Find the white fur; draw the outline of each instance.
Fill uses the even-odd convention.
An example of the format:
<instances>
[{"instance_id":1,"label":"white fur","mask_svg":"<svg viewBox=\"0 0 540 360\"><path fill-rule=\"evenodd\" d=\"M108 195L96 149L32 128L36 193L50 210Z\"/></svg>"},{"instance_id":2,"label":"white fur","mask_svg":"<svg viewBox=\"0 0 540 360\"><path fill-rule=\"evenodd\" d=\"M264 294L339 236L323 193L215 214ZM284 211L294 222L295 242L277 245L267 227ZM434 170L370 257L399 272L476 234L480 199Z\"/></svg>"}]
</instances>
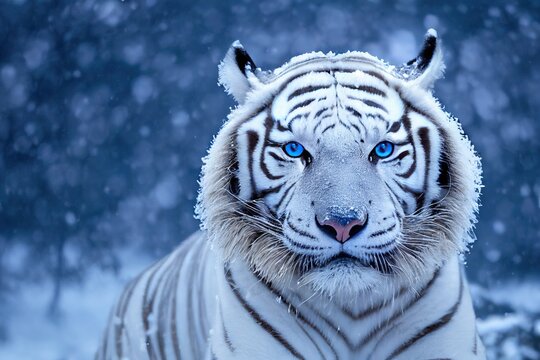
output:
<instances>
[{"instance_id":1,"label":"white fur","mask_svg":"<svg viewBox=\"0 0 540 360\"><path fill-rule=\"evenodd\" d=\"M296 358L271 335L261 327L245 309L234 291L236 290L265 323L284 336L288 344L305 359L385 359L397 348L450 309L454 304L459 292L460 281L463 281L463 296L460 307L448 325L400 354L396 359L430 359L434 358L485 359L484 349L476 333L473 308L457 256L450 258L419 302L412 302L430 280L419 281L416 287L399 294L391 283L369 290L344 302L318 294L313 294L309 286L299 284L294 291L278 288L273 292L256 277L243 262L234 262L229 265L235 287L230 286L220 259L210 247L203 235L199 233L187 241L164 260L146 271L135 283L129 299L123 298L113 311L109 328L97 359L176 359L175 345L184 359L291 359ZM386 304L378 311L354 321L347 313L358 314L380 303ZM148 317L150 324L149 330L145 331L144 310L154 298L153 310ZM346 284L331 277L326 281L338 281L341 286ZM477 355L471 352L476 343ZM387 319L394 317L396 321L388 323ZM176 317L171 316L175 306ZM374 336L367 335L375 330Z\"/></svg>"},{"instance_id":2,"label":"white fur","mask_svg":"<svg viewBox=\"0 0 540 360\"><path fill-rule=\"evenodd\" d=\"M145 272L129 286L115 309L98 359L126 357L140 359L175 358L178 351L183 358L253 359L300 358L377 359L396 358L401 359L432 358L485 359L483 347L476 332L474 311L458 255L467 249L478 206L481 173L479 160L457 121L444 111L430 92L435 80L441 76L444 67L440 47L423 73L408 79L396 73L395 68L366 53L325 54L315 53L300 55L273 72L248 71L246 78L235 62L233 51L235 43L220 66L220 81L240 104L231 114L215 139L204 163L197 209L202 231L181 245L177 250ZM430 164L427 180L416 174L404 183L411 188L426 189L425 198L436 201L442 210L435 216L425 211L410 212L415 201L388 180L411 164L411 159L404 159L402 165L368 164L368 152L387 134L383 122L367 116L360 122L347 107L362 113L379 115L391 122L398 121L407 103L412 104L411 121L415 129L429 129L431 156L429 160L418 150L418 167ZM274 219L270 209L280 215L313 220L316 216L308 202L322 199L341 204L354 200L361 207L375 194L378 203L369 209L372 221L366 229L373 233L400 217L393 232L375 240L359 235L342 246L318 231L312 239L298 235L290 242L292 231L282 218ZM271 193L262 199L252 200L250 195L273 185L262 173L259 164L252 172L248 167L248 132L256 132L261 140L269 114L285 128L296 114L306 115L291 126L292 131L273 134L275 142L300 141L316 155L310 175L306 165L295 160L282 167L269 160L265 165L280 179L297 184L288 207L276 206L283 193ZM414 239L415 253L398 253L394 273L387 273L352 262L332 262L324 266L304 269L300 256L309 255L325 259L343 250L361 258L365 244L378 245L391 240L396 248ZM438 155L443 149L443 138L451 165L451 187L446 195L437 185ZM323 85L319 100L304 104L309 95L288 100L297 88ZM385 90L384 111L368 102L382 100L370 91L351 90L350 87L372 86ZM320 126L337 125L326 133L316 132L317 110L331 108L330 115ZM401 143L406 134L402 128L388 139ZM240 194L232 194L231 181L235 176L240 182ZM262 151L268 151L259 141L254 151L258 163ZM396 208L391 196L404 198L405 208ZM357 134L344 129L354 124L364 126ZM256 113L262 103L271 105L267 112ZM299 78L295 76L310 72L315 75ZM412 144L405 144L401 150L412 150ZM332 76L324 73L324 69L332 69ZM367 76L369 72L378 73L380 77ZM352 95L359 96L360 100L349 100ZM384 250L374 252L384 257Z\"/></svg>"}]
</instances>

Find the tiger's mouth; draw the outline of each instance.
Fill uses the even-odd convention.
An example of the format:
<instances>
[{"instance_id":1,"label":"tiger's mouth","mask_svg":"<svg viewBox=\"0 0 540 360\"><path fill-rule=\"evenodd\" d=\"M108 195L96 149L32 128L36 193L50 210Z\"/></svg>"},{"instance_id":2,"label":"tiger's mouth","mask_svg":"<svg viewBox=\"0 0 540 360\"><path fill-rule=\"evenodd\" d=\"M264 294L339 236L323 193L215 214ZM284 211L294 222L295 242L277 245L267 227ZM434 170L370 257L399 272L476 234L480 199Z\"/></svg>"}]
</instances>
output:
<instances>
[{"instance_id":1,"label":"tiger's mouth","mask_svg":"<svg viewBox=\"0 0 540 360\"><path fill-rule=\"evenodd\" d=\"M313 262L312 269L317 268L321 269L324 268L336 268L341 267L346 268L357 267L370 268L385 274L389 274L393 273L393 257L391 252L380 254L367 255L362 257L353 256L343 251L322 261L317 261Z\"/></svg>"}]
</instances>

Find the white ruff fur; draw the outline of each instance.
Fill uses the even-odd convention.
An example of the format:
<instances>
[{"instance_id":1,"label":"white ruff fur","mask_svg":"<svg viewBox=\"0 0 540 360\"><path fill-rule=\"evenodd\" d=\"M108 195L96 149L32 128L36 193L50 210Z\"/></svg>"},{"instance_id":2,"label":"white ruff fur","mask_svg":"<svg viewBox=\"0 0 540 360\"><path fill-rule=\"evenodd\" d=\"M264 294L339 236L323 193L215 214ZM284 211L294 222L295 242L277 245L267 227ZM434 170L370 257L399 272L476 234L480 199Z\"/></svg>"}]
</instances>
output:
<instances>
[{"instance_id":1,"label":"white ruff fur","mask_svg":"<svg viewBox=\"0 0 540 360\"><path fill-rule=\"evenodd\" d=\"M319 53L303 54L270 73L258 70L240 44L236 41L220 66L220 81L239 103L219 132L204 161L197 212L202 225L201 230L129 284L114 310L97 359L485 359L484 349L476 330L475 315L459 255L468 249L478 206L481 173L479 160L456 119L445 113L431 93L434 82L443 75L444 64L435 31L429 30L424 48L416 60L398 69L366 53L325 54ZM331 209L349 209L369 215L362 230L342 244L329 236L317 221ZM372 161L372 150L383 139L396 144L395 159ZM309 159L288 159L281 145L291 141L301 142L313 157Z\"/></svg>"}]
</instances>

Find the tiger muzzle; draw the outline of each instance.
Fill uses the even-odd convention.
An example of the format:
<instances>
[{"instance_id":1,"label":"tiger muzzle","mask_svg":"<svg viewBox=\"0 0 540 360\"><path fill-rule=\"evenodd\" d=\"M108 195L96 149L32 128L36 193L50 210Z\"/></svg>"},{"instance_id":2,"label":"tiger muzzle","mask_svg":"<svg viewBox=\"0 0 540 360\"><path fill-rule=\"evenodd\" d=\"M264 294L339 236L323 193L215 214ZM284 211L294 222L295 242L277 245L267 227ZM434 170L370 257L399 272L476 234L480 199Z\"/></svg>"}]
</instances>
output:
<instances>
[{"instance_id":1,"label":"tiger muzzle","mask_svg":"<svg viewBox=\"0 0 540 360\"><path fill-rule=\"evenodd\" d=\"M331 207L322 217L316 216L316 223L320 230L332 237L336 239L339 243L344 243L363 230L367 224L368 218L367 211L351 207L345 209L337 207Z\"/></svg>"}]
</instances>

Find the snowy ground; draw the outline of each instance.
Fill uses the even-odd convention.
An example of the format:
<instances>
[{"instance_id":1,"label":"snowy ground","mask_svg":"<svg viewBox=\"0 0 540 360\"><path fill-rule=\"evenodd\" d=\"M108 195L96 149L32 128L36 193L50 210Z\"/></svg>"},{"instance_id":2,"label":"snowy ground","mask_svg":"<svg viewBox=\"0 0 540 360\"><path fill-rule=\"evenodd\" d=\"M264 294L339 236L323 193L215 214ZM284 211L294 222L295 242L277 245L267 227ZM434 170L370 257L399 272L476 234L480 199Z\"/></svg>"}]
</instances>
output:
<instances>
[{"instance_id":1,"label":"snowy ground","mask_svg":"<svg viewBox=\"0 0 540 360\"><path fill-rule=\"evenodd\" d=\"M52 288L50 284L39 286L26 287L17 298L17 303L12 305L8 320L9 336L8 341L0 345L0 360L75 360L92 359L98 345L108 317L108 313L126 282L152 262L138 256L131 256L132 260L127 262L131 265L124 269L118 277L108 272L92 271L82 286L66 286L63 291L61 308L62 312L60 319L53 321L49 319L47 314Z\"/></svg>"},{"instance_id":2,"label":"snowy ground","mask_svg":"<svg viewBox=\"0 0 540 360\"><path fill-rule=\"evenodd\" d=\"M488 289L482 288L477 285L472 285L471 289L479 318L478 329L486 346L488 359L525 359L529 360L540 359L540 282L536 280L523 280L519 282L503 283L496 287Z\"/></svg>"},{"instance_id":3,"label":"snowy ground","mask_svg":"<svg viewBox=\"0 0 540 360\"><path fill-rule=\"evenodd\" d=\"M23 290L20 298L11 313L9 321L10 341L0 346L0 359L7 360L32 359L37 360L75 360L92 359L108 317L108 312L126 281L151 262L147 259L133 256L130 267L123 270L120 276L95 271L90 274L83 286L66 287L63 294L62 306L63 310L61 319L53 322L47 318L47 307L51 290L49 285L27 287ZM540 359L540 282L533 279L521 282L505 283L496 288L486 289L473 284L471 288L479 314L478 327L488 351L488 359L529 360Z\"/></svg>"}]
</instances>

